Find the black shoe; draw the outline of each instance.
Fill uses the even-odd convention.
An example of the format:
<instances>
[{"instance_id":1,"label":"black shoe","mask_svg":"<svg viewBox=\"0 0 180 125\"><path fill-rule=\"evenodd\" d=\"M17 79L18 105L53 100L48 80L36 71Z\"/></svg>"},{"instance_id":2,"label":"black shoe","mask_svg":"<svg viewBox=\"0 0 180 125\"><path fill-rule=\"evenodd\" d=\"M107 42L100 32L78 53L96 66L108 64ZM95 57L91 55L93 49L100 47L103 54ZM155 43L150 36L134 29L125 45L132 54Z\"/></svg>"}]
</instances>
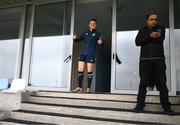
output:
<instances>
[{"instance_id":1,"label":"black shoe","mask_svg":"<svg viewBox=\"0 0 180 125\"><path fill-rule=\"evenodd\" d=\"M164 113L167 115L175 115L175 112L170 108L164 108Z\"/></svg>"},{"instance_id":2,"label":"black shoe","mask_svg":"<svg viewBox=\"0 0 180 125\"><path fill-rule=\"evenodd\" d=\"M137 104L135 108L133 110L134 112L139 113L143 112L144 106L146 105L141 105Z\"/></svg>"}]
</instances>

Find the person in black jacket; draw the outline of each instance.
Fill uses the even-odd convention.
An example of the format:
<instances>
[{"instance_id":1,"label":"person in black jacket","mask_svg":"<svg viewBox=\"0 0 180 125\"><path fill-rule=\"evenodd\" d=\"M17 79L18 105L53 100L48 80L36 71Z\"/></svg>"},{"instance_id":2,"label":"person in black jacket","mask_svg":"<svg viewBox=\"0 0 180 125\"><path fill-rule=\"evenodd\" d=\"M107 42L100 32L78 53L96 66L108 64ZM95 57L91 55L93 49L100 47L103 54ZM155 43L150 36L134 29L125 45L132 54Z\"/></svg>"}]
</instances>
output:
<instances>
[{"instance_id":1,"label":"person in black jacket","mask_svg":"<svg viewBox=\"0 0 180 125\"><path fill-rule=\"evenodd\" d=\"M156 86L157 90L160 91L160 101L164 110L165 113L170 115L174 113L171 108L171 105L169 101L168 94L168 89L166 83L166 68L164 50L163 44L165 37L165 29L164 27L159 25L158 22L158 16L156 12L155 11L151 11L147 14L146 19L147 19L146 23L147 25L141 29L139 31L137 35L135 40L136 46L140 46L141 47L140 58L139 69L140 81L136 107L134 109L135 112L142 112L145 105L145 100L147 91L147 87L155 88L153 87Z\"/></svg>"}]
</instances>

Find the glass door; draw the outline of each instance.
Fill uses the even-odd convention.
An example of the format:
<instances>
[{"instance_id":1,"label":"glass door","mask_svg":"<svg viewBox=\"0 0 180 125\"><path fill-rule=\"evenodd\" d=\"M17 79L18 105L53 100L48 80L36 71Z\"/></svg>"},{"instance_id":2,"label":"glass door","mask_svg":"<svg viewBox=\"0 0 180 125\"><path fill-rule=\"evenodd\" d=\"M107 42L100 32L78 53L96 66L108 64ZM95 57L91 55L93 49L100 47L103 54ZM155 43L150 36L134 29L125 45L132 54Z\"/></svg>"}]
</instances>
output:
<instances>
[{"instance_id":1,"label":"glass door","mask_svg":"<svg viewBox=\"0 0 180 125\"><path fill-rule=\"evenodd\" d=\"M72 2L70 1L66 1L64 2L47 4L43 5L35 5L35 10L33 30L33 37L31 59L30 64L29 83L31 87L39 87L39 89L46 89L51 90L51 88L58 89L56 90L63 91L70 91L71 71L72 46L73 43L72 38L70 34L71 20L71 12Z\"/></svg>"},{"instance_id":2,"label":"glass door","mask_svg":"<svg viewBox=\"0 0 180 125\"><path fill-rule=\"evenodd\" d=\"M140 47L135 46L135 38L137 34L139 29L143 27L145 25L146 19L145 17L148 10L154 9L158 12L159 18L159 24L164 26L166 29L166 34L165 38L164 45L166 59L167 73L166 71L167 77L167 85L170 91L171 89L171 82L170 71L171 73L170 66L170 53L169 20L169 1L159 0L143 1L145 0L116 0L114 4L114 24L115 28L113 33L114 35L113 51L113 56L112 60L113 65L112 74L112 81L111 92L114 93L123 93L136 94L138 90L140 78L139 80L139 65ZM120 63L117 62L120 61Z\"/></svg>"},{"instance_id":3,"label":"glass door","mask_svg":"<svg viewBox=\"0 0 180 125\"><path fill-rule=\"evenodd\" d=\"M179 42L180 38L180 34L179 36L180 32L180 1L178 0L174 0L174 29L175 27L174 32L174 34L175 38L174 36L175 42L175 55L176 63L175 61L176 67L175 65L176 71L176 80L177 90L177 94L180 95L180 40Z\"/></svg>"},{"instance_id":4,"label":"glass door","mask_svg":"<svg viewBox=\"0 0 180 125\"><path fill-rule=\"evenodd\" d=\"M18 64L19 56L18 58L19 52L21 39L20 35L23 13L22 13L24 9L23 7L16 7L14 8L0 9L0 78L4 78L8 79L10 83L15 77L19 77L17 71L19 67L18 68Z\"/></svg>"}]
</instances>

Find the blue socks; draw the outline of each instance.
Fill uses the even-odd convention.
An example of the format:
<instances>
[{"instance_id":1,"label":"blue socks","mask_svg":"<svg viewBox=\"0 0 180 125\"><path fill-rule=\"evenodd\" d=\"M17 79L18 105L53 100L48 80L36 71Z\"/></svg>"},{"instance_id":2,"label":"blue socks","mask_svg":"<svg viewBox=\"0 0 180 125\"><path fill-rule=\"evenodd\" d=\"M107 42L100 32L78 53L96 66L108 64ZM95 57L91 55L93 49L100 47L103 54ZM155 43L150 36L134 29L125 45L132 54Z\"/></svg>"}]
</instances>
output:
<instances>
[{"instance_id":1,"label":"blue socks","mask_svg":"<svg viewBox=\"0 0 180 125\"><path fill-rule=\"evenodd\" d=\"M78 72L78 87L82 88L82 81L84 76L83 72Z\"/></svg>"},{"instance_id":2,"label":"blue socks","mask_svg":"<svg viewBox=\"0 0 180 125\"><path fill-rule=\"evenodd\" d=\"M92 87L91 86L92 81L93 77L93 73L92 72L88 72L88 88Z\"/></svg>"},{"instance_id":3,"label":"blue socks","mask_svg":"<svg viewBox=\"0 0 180 125\"><path fill-rule=\"evenodd\" d=\"M82 88L82 83L84 75L83 72L78 72L78 87ZM93 73L92 72L88 72L88 88L92 87L91 86L92 81L93 77Z\"/></svg>"}]
</instances>

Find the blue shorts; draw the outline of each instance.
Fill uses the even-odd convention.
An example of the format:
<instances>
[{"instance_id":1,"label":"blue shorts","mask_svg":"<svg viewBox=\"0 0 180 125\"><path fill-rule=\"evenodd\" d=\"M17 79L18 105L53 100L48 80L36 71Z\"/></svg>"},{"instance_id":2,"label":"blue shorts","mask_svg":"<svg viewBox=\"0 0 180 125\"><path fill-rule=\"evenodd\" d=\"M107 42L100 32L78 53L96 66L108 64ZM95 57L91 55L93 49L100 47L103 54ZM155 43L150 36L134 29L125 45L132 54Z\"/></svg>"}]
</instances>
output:
<instances>
[{"instance_id":1,"label":"blue shorts","mask_svg":"<svg viewBox=\"0 0 180 125\"><path fill-rule=\"evenodd\" d=\"M89 63L95 63L96 62L95 57L96 56L86 55L80 55L79 60L80 61L86 62Z\"/></svg>"}]
</instances>

